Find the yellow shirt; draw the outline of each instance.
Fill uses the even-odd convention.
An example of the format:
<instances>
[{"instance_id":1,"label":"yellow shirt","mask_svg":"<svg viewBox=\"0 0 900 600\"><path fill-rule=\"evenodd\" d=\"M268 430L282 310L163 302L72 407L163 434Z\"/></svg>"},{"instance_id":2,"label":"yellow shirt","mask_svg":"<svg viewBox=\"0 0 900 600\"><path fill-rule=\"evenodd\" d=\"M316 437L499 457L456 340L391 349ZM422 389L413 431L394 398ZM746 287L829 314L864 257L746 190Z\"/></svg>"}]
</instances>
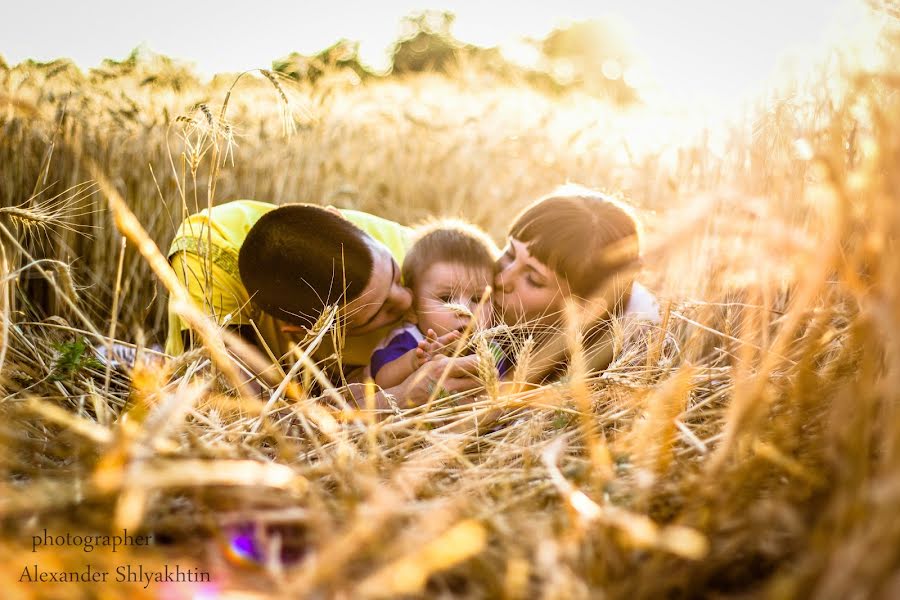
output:
<instances>
[{"instance_id":1,"label":"yellow shirt","mask_svg":"<svg viewBox=\"0 0 900 600\"><path fill-rule=\"evenodd\" d=\"M180 280L194 300L221 325L255 325L261 337L277 360L290 351L290 344L299 340L300 336L280 331L284 322L262 311L252 303L239 275L238 254L246 235L257 220L278 205L250 200L237 200L204 210L185 219L177 231L168 253L169 260ZM341 214L373 238L386 246L398 264L402 263L411 238L412 229L360 211L341 209ZM362 336L346 337L341 355L343 363L350 366L367 365L374 346L398 324L394 323ZM169 326L165 351L172 356L184 352L181 332L189 328L172 309L170 304L168 314ZM323 344L325 353L332 351L329 344Z\"/></svg>"}]
</instances>

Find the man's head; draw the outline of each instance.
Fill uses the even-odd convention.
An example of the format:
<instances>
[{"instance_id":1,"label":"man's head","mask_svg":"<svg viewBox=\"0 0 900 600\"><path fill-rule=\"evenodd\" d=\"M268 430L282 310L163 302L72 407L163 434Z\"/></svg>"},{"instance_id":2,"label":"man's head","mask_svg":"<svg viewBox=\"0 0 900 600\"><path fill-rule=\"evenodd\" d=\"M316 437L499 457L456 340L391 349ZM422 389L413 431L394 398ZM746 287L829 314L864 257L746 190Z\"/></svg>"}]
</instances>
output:
<instances>
[{"instance_id":1,"label":"man's head","mask_svg":"<svg viewBox=\"0 0 900 600\"><path fill-rule=\"evenodd\" d=\"M334 210L306 204L289 204L268 212L250 229L239 253L239 267L242 280L253 302L268 314L294 325L308 327L314 323L325 306L337 303L346 309L344 314L348 335L359 335L397 321L411 303L410 293L399 285L399 268L387 249Z\"/></svg>"}]
</instances>

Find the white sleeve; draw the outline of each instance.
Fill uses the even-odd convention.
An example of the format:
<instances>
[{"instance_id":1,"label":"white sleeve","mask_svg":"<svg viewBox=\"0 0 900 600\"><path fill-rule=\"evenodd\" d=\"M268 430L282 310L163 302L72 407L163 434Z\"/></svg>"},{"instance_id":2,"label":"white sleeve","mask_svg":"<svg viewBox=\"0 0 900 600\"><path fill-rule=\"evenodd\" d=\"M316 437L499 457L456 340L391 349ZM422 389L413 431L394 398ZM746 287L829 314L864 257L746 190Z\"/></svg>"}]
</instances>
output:
<instances>
[{"instance_id":1,"label":"white sleeve","mask_svg":"<svg viewBox=\"0 0 900 600\"><path fill-rule=\"evenodd\" d=\"M630 298L625 311L626 316L656 324L661 323L660 309L656 297L646 287L635 281L633 284Z\"/></svg>"}]
</instances>

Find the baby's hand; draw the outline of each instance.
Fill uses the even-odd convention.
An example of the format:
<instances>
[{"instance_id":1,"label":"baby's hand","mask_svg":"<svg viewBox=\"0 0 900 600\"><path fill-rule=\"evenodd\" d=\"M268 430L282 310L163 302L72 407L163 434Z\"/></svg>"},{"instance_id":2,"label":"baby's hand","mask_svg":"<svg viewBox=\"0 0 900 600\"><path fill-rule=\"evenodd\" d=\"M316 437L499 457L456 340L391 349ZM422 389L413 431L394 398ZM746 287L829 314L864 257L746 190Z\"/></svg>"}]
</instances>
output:
<instances>
[{"instance_id":1,"label":"baby's hand","mask_svg":"<svg viewBox=\"0 0 900 600\"><path fill-rule=\"evenodd\" d=\"M421 356L424 362L431 359L436 356L441 355L450 356L447 352L450 346L456 342L461 335L459 331L452 331L439 337L433 329L429 329L424 340L420 341L416 353L417 356Z\"/></svg>"},{"instance_id":2,"label":"baby's hand","mask_svg":"<svg viewBox=\"0 0 900 600\"><path fill-rule=\"evenodd\" d=\"M416 371L430 359L427 353L421 346L421 341L420 346L409 352L411 363L412 371Z\"/></svg>"}]
</instances>

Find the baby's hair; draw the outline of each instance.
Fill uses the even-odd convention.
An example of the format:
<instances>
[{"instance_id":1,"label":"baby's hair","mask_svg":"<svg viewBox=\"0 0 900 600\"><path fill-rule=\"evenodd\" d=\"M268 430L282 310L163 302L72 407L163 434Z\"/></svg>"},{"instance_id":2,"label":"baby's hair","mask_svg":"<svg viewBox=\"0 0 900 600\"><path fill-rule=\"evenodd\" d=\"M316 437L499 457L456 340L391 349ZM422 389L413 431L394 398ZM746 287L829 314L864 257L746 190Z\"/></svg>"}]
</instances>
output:
<instances>
[{"instance_id":1,"label":"baby's hair","mask_svg":"<svg viewBox=\"0 0 900 600\"><path fill-rule=\"evenodd\" d=\"M402 277L406 286L412 288L416 285L417 279L430 265L440 262L459 264L473 268L486 268L493 271L494 263L499 251L494 243L486 233L476 226L457 219L441 219L418 227L414 241L407 253L402 266Z\"/></svg>"}]
</instances>

